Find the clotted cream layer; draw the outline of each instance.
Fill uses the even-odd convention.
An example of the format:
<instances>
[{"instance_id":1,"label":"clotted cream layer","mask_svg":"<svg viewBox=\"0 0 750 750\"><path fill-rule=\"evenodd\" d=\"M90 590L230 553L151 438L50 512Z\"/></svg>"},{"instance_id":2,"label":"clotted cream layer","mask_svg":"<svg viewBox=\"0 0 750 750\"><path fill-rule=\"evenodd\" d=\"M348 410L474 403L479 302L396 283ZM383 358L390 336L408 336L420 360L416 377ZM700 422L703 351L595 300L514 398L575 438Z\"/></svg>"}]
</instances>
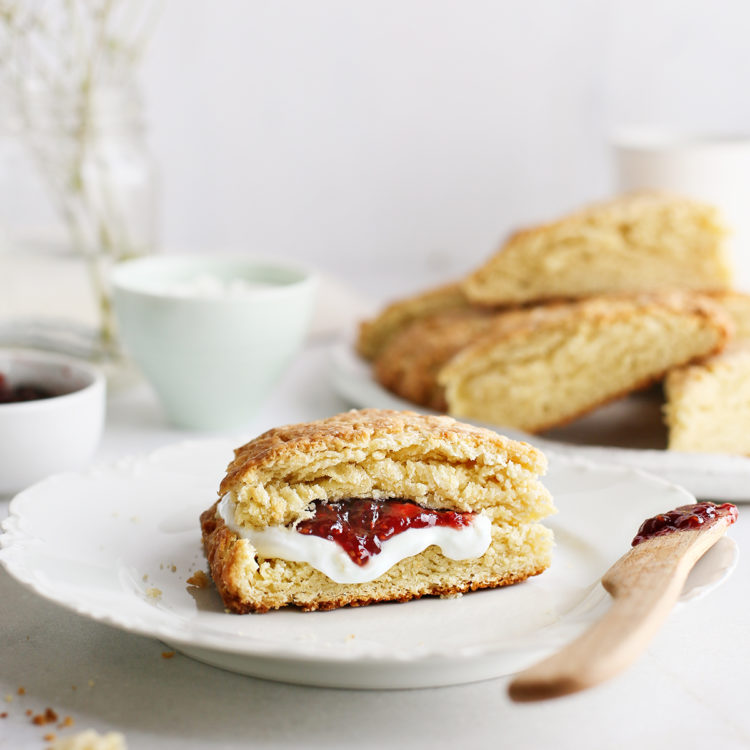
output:
<instances>
[{"instance_id":1,"label":"clotted cream layer","mask_svg":"<svg viewBox=\"0 0 750 750\"><path fill-rule=\"evenodd\" d=\"M491 541L491 521L481 514L475 515L471 523L464 528L439 527L411 528L384 541L381 552L373 556L363 567L354 563L344 549L334 541L300 533L292 528L279 526L265 528L261 530L241 527L235 523L235 504L231 494L225 494L216 511L231 531L250 542L260 557L307 563L337 583L347 584L364 583L374 580L405 558L418 554L433 545L439 547L443 555L454 560L478 558L485 553Z\"/></svg>"}]
</instances>

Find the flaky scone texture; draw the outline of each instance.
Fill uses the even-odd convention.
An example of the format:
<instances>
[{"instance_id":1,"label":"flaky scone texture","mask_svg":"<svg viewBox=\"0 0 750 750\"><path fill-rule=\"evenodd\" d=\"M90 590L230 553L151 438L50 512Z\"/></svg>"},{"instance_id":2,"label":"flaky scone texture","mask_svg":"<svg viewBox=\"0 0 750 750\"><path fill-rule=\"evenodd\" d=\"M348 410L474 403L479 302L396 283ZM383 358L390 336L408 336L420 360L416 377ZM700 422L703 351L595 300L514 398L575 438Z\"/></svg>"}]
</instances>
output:
<instances>
[{"instance_id":1,"label":"flaky scone texture","mask_svg":"<svg viewBox=\"0 0 750 750\"><path fill-rule=\"evenodd\" d=\"M546 471L545 455L531 446L446 417L432 417L409 412L367 409L350 411L324 420L273 429L236 450L220 488L220 495L230 493L236 504L235 522L258 529L273 525L291 525L311 516L310 504L315 501L333 502L344 498L407 499L431 509L448 509L462 512L483 511L493 520L535 521L553 512L551 497L537 478Z\"/></svg>"},{"instance_id":2,"label":"flaky scone texture","mask_svg":"<svg viewBox=\"0 0 750 750\"><path fill-rule=\"evenodd\" d=\"M492 521L490 548L479 558L455 561L444 556L436 545L400 561L379 577L366 583L338 584L307 563L261 557L250 541L228 527L217 511L218 501L200 516L204 545L214 582L228 610L240 613L263 612L289 605L311 610L386 601L402 601L427 595L449 595L515 583L542 572L551 563L552 533L537 521L556 511L549 493L538 479L546 470L546 457L533 447L445 417L430 417L414 413L370 409L345 413L321 421L273 429L237 450L219 494L229 493L235 500L235 524L246 527L290 526L311 515L312 501L332 502L346 498L407 499L429 508L481 513Z\"/></svg>"},{"instance_id":3,"label":"flaky scone texture","mask_svg":"<svg viewBox=\"0 0 750 750\"><path fill-rule=\"evenodd\" d=\"M490 331L455 355L440 372L437 380L444 388L449 411L456 415L535 432L566 423L602 404L661 379L670 369L718 352L726 345L732 329L731 320L716 304L700 296L675 291L669 294L603 297L530 311L526 318L515 317L511 325L500 323L497 331Z\"/></svg>"},{"instance_id":4,"label":"flaky scone texture","mask_svg":"<svg viewBox=\"0 0 750 750\"><path fill-rule=\"evenodd\" d=\"M691 365L671 371L665 379L665 397L664 415L669 434L668 443L669 450L750 455L750 353L750 340L745 339L732 342L724 352L701 363Z\"/></svg>"},{"instance_id":5,"label":"flaky scone texture","mask_svg":"<svg viewBox=\"0 0 750 750\"><path fill-rule=\"evenodd\" d=\"M553 299L574 298L617 292L651 292L673 287L707 292L726 290L731 286L732 272L725 245L725 230L717 210L711 206L684 198L658 193L638 193L620 197L609 202L595 205L553 223L520 232L512 236L488 262L464 281L463 290L470 301L477 304L496 305Z\"/></svg>"},{"instance_id":6,"label":"flaky scone texture","mask_svg":"<svg viewBox=\"0 0 750 750\"><path fill-rule=\"evenodd\" d=\"M357 584L338 584L307 563L259 558L250 542L237 536L214 514L215 505L201 516L204 543L213 579L227 609L237 613L261 613L291 605L307 611L332 609L344 606L360 606L378 602L401 602L428 595L446 596L517 583L542 572L550 565L553 543L552 532L540 524L493 525L491 546L480 558L468 560L451 560L442 555L438 547L432 546L420 554L404 559L375 580Z\"/></svg>"},{"instance_id":7,"label":"flaky scone texture","mask_svg":"<svg viewBox=\"0 0 750 750\"><path fill-rule=\"evenodd\" d=\"M357 352L366 359L372 360L378 355L393 336L414 321L439 312L463 309L470 306L458 282L425 291L413 296L393 302L387 306L374 319L361 323L356 344Z\"/></svg>"}]
</instances>

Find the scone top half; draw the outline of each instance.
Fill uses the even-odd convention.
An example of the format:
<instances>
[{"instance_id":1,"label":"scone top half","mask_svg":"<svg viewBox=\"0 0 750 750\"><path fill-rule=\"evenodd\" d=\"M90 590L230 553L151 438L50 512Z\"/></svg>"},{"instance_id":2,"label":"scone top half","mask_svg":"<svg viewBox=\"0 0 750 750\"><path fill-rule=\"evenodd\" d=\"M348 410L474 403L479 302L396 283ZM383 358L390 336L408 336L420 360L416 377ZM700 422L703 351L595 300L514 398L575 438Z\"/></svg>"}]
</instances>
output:
<instances>
[{"instance_id":1,"label":"scone top half","mask_svg":"<svg viewBox=\"0 0 750 750\"><path fill-rule=\"evenodd\" d=\"M538 479L546 470L545 455L531 446L448 418L425 416L413 413L369 409L349 412L320 421L273 429L238 449L219 490L222 496L230 495L235 508L235 521L238 525L260 529L270 526L292 526L314 514L314 501L334 502L350 498L384 500L395 498L410 500L428 508L483 513L497 524L534 522L554 512L552 498Z\"/></svg>"}]
</instances>

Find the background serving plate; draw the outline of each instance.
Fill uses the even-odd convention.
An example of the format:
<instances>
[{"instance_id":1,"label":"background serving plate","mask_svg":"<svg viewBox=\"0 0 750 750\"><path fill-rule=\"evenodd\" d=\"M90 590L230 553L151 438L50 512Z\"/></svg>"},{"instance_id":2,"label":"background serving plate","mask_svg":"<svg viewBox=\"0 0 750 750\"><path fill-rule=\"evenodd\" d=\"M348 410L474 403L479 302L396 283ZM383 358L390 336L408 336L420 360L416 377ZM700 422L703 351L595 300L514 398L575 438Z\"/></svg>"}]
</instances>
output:
<instances>
[{"instance_id":1,"label":"background serving plate","mask_svg":"<svg viewBox=\"0 0 750 750\"><path fill-rule=\"evenodd\" d=\"M451 599L426 598L418 601L316 613L287 610L260 615L226 614L214 588L193 588L185 581L197 570L205 570L197 516L212 502L234 445L225 439L179 444L143 458L129 459L81 473L62 474L39 483L14 498L0 538L0 559L10 574L41 595L87 617L163 641L186 654L207 663L249 675L302 684L360 688L401 688L445 685L484 679L517 671L576 636L607 607L607 597L597 580L626 549L643 518L694 500L686 491L625 467L605 467L563 458L556 459L545 482L555 497L560 513L549 520L557 539L552 567L547 572L522 584ZM736 563L736 546L725 538L694 568L682 599L703 593L725 577Z\"/></svg>"},{"instance_id":2,"label":"background serving plate","mask_svg":"<svg viewBox=\"0 0 750 750\"><path fill-rule=\"evenodd\" d=\"M597 462L617 464L646 471L685 488L700 499L739 502L750 501L750 457L722 454L686 453L666 450L666 431L661 420L661 401L657 394L646 392L613 402L564 427L546 432L544 436L532 435L516 429L487 424L471 419L465 421L488 427L514 438L534 444L551 457L558 455L581 457ZM336 391L354 406L415 410L424 413L433 412L399 398L382 387L373 377L369 364L357 356L350 344L341 343L333 346L330 352L330 375Z\"/></svg>"}]
</instances>

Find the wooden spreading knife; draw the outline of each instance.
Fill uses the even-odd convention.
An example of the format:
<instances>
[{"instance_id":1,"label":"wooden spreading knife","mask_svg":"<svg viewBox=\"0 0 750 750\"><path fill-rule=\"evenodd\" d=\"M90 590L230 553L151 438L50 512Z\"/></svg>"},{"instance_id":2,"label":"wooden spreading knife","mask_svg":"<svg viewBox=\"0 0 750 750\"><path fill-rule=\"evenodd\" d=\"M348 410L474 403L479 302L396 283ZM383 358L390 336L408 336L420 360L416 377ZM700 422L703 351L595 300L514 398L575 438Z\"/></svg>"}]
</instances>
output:
<instances>
[{"instance_id":1,"label":"wooden spreading knife","mask_svg":"<svg viewBox=\"0 0 750 750\"><path fill-rule=\"evenodd\" d=\"M737 508L732 504L696 503L649 519L642 524L630 550L609 569L602 579L602 584L613 599L612 605L605 615L582 635L558 652L518 674L507 688L513 701L536 701L573 693L598 684L622 671L639 656L665 619L678 598L690 571L699 558L720 538L737 518Z\"/></svg>"}]
</instances>

